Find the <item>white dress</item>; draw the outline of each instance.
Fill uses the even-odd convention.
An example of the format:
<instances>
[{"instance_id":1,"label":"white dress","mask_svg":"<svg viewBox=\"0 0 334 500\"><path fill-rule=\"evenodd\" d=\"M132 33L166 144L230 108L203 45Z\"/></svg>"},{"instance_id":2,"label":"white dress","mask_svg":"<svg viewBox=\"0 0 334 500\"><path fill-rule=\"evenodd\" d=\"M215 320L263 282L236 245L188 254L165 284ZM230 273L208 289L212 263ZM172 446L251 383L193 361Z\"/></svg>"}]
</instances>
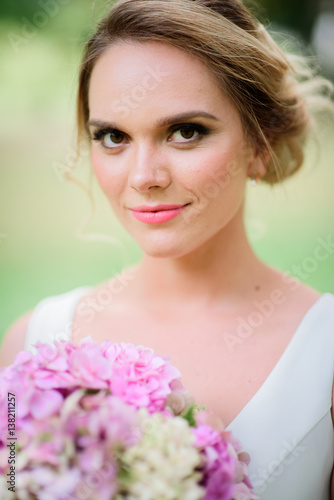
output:
<instances>
[{"instance_id":1,"label":"white dress","mask_svg":"<svg viewBox=\"0 0 334 500\"><path fill-rule=\"evenodd\" d=\"M330 500L330 476L334 461L334 433L331 415L333 378L334 374L334 294L324 293L308 311L299 325L282 356L262 386L228 427L241 442L251 457L249 472L255 491L261 500ZM81 287L63 294L47 298L38 303L32 315L28 328L25 348L34 352L33 344L39 340L44 343L51 343L55 340L71 340L71 326L76 305L80 298L90 291L91 287Z\"/></svg>"}]
</instances>

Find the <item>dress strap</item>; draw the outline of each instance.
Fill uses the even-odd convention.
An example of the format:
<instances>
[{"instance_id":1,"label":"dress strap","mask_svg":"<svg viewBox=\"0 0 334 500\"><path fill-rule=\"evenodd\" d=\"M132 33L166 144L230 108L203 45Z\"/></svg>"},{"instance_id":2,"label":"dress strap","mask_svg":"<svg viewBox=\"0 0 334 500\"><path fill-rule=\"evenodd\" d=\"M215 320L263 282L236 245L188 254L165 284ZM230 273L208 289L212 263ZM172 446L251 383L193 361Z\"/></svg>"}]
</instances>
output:
<instances>
[{"instance_id":1,"label":"dress strap","mask_svg":"<svg viewBox=\"0 0 334 500\"><path fill-rule=\"evenodd\" d=\"M35 353L36 349L34 346L38 341L47 344L51 344L56 340L63 340L72 341L72 325L74 312L77 304L81 297L90 292L92 287L86 286L82 286L65 293L53 296L47 297L40 301L34 309L28 325L25 344L25 349Z\"/></svg>"},{"instance_id":2,"label":"dress strap","mask_svg":"<svg viewBox=\"0 0 334 500\"><path fill-rule=\"evenodd\" d=\"M289 443L291 452L300 442L322 419L327 418L332 428L329 416L332 403L332 390L334 370L334 295L326 292L313 306L305 316L279 361L257 393L244 408L228 428L239 438L247 450L251 450L252 458L258 470L265 470L268 464L275 464L271 474L285 458L282 453L285 443ZM332 446L333 427L329 445ZM270 447L264 444L270 442Z\"/></svg>"}]
</instances>

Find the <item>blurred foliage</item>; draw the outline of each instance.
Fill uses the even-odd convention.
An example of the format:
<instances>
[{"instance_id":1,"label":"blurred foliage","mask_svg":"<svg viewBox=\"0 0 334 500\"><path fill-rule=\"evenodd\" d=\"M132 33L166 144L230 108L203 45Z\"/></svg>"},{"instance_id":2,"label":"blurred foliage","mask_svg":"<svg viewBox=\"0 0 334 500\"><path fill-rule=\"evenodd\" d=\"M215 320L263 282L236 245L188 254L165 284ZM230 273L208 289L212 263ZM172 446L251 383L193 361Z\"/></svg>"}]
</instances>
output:
<instances>
[{"instance_id":1,"label":"blurred foliage","mask_svg":"<svg viewBox=\"0 0 334 500\"><path fill-rule=\"evenodd\" d=\"M0 0L0 18L1 24L15 27L14 33L19 36L31 31L36 27L41 34L47 34L48 37L58 37L58 43L70 39L78 38L82 40L87 38L94 28L96 23L99 19L106 3L105 0L100 0L96 1L92 0ZM109 0L109 4L113 4L113 0Z\"/></svg>"},{"instance_id":2,"label":"blurred foliage","mask_svg":"<svg viewBox=\"0 0 334 500\"><path fill-rule=\"evenodd\" d=\"M315 22L320 11L320 0L261 0L255 1L250 4L253 11L260 16L261 20L265 22L265 25L272 24L287 28L296 34L300 34L304 40L308 43L311 39L312 30Z\"/></svg>"},{"instance_id":3,"label":"blurred foliage","mask_svg":"<svg viewBox=\"0 0 334 500\"><path fill-rule=\"evenodd\" d=\"M2 0L0 4L0 15L2 19L9 19L11 18L17 20L21 20L22 17L26 16L31 17L36 11L40 9L39 0L28 0L30 1L24 0Z\"/></svg>"},{"instance_id":4,"label":"blurred foliage","mask_svg":"<svg viewBox=\"0 0 334 500\"><path fill-rule=\"evenodd\" d=\"M255 12L265 19L269 19L270 23L279 24L301 34L306 41L309 41L314 23L320 10L320 2L317 0L251 0L251 6ZM67 8L73 0L63 0L59 1L55 0L1 0L0 7L0 17L4 19L9 19L17 21L22 21L23 16L31 20L36 12L42 10L48 12L55 11L58 5L60 9L63 5ZM80 0L81 8L82 13L89 11L93 11L103 7L108 2L102 1L84 0Z\"/></svg>"}]
</instances>

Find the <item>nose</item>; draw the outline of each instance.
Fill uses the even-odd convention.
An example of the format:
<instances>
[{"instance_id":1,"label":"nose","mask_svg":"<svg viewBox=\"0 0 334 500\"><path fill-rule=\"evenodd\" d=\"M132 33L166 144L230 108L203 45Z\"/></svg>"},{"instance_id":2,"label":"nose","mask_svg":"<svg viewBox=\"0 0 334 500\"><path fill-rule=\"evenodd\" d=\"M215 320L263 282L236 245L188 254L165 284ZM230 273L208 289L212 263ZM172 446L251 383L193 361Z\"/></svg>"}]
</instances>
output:
<instances>
[{"instance_id":1,"label":"nose","mask_svg":"<svg viewBox=\"0 0 334 500\"><path fill-rule=\"evenodd\" d=\"M149 144L142 144L134 149L131 159L131 163L129 177L129 185L136 190L140 192L147 192L152 188L157 188L164 189L168 187L171 181L170 172L161 150L160 149Z\"/></svg>"}]
</instances>

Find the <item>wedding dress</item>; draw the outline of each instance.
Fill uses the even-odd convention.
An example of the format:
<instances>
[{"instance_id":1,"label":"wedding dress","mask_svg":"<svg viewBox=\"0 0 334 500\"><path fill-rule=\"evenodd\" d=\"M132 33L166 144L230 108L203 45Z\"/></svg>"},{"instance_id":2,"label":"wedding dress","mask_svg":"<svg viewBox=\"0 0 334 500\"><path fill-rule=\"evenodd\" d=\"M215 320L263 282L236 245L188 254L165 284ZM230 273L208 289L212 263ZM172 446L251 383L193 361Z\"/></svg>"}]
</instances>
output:
<instances>
[{"instance_id":1,"label":"wedding dress","mask_svg":"<svg viewBox=\"0 0 334 500\"><path fill-rule=\"evenodd\" d=\"M324 293L304 316L282 356L261 387L227 428L240 440L244 448L250 455L249 475L257 495L263 500L330 500L330 476L334 460L334 434L331 414L333 377L334 373L334 294ZM39 302L34 310L28 326L25 349L35 351L34 344L38 341L49 344L56 340L71 340L71 329L74 312L79 299L90 291L91 287L80 287L63 294L46 298Z\"/></svg>"}]
</instances>

